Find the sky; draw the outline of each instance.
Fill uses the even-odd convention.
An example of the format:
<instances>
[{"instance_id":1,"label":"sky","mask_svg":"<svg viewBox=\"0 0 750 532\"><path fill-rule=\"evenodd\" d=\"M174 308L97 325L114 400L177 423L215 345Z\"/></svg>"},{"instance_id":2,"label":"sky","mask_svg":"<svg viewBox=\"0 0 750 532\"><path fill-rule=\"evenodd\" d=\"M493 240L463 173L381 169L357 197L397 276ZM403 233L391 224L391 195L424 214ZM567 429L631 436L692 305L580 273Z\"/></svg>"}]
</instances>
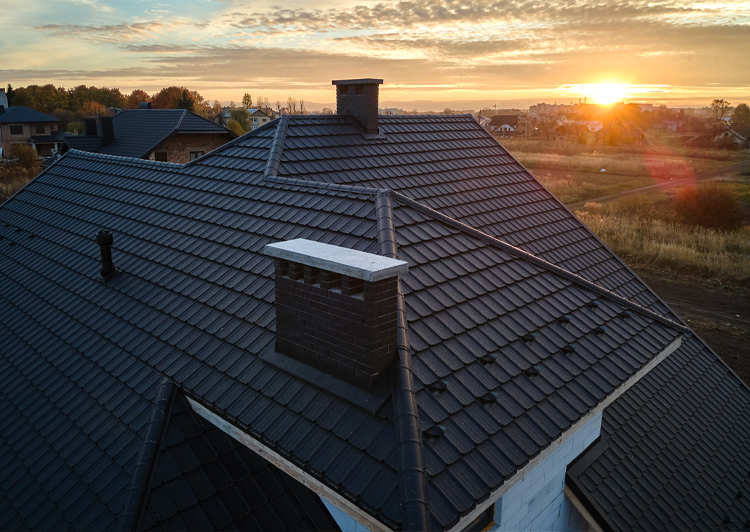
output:
<instances>
[{"instance_id":1,"label":"sky","mask_svg":"<svg viewBox=\"0 0 750 532\"><path fill-rule=\"evenodd\" d=\"M185 86L211 100L240 102L243 93L284 101L289 95L307 101L309 108L331 106L335 98L331 79L382 78L380 105L422 111L490 106L522 108L537 102L606 101L617 100L662 103L675 107L704 106L716 98L750 103L750 1L744 0L690 2L686 1L468 0L405 0L368 2L363 0L289 0L282 5L276 0L187 0L183 1L105 0L3 0L0 19L0 85L52 84L70 87L82 84L120 88L124 93L139 88L151 93L170 85Z\"/></svg>"}]
</instances>

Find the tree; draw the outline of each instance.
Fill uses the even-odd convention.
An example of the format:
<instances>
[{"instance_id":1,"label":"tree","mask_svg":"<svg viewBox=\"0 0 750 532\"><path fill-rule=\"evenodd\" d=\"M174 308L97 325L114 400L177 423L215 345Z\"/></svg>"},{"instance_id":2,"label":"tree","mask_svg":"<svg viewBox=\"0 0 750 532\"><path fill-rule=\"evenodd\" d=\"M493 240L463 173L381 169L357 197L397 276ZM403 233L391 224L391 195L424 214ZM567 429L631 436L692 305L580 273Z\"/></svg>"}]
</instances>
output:
<instances>
[{"instance_id":1,"label":"tree","mask_svg":"<svg viewBox=\"0 0 750 532\"><path fill-rule=\"evenodd\" d=\"M736 107L732 114L732 128L743 136L748 136L750 133L750 108L747 104L743 103Z\"/></svg>"},{"instance_id":2,"label":"tree","mask_svg":"<svg viewBox=\"0 0 750 532\"><path fill-rule=\"evenodd\" d=\"M235 120L231 118L227 121L226 127L233 132L239 136L245 134L245 131L239 123Z\"/></svg>"},{"instance_id":3,"label":"tree","mask_svg":"<svg viewBox=\"0 0 750 532\"><path fill-rule=\"evenodd\" d=\"M182 97L185 87L169 86L171 87L166 87L153 96L152 101L152 107L159 109L173 109L178 108L177 103Z\"/></svg>"},{"instance_id":4,"label":"tree","mask_svg":"<svg viewBox=\"0 0 750 532\"><path fill-rule=\"evenodd\" d=\"M106 109L104 105L98 102L92 101L88 101L83 104L81 111L85 117L97 117L101 116L106 115Z\"/></svg>"},{"instance_id":5,"label":"tree","mask_svg":"<svg viewBox=\"0 0 750 532\"><path fill-rule=\"evenodd\" d=\"M332 109L325 107L324 107L321 112L321 114L327 115L331 115L334 114Z\"/></svg>"},{"instance_id":6,"label":"tree","mask_svg":"<svg viewBox=\"0 0 750 532\"><path fill-rule=\"evenodd\" d=\"M66 129L67 133L78 134L84 134L84 127L83 122L79 121L68 122Z\"/></svg>"},{"instance_id":7,"label":"tree","mask_svg":"<svg viewBox=\"0 0 750 532\"><path fill-rule=\"evenodd\" d=\"M731 231L740 229L744 225L745 212L741 202L729 188L715 183L711 183L697 187L686 187L678 192L675 199L675 212L682 222L691 226L697 226L724 231Z\"/></svg>"},{"instance_id":8,"label":"tree","mask_svg":"<svg viewBox=\"0 0 750 532\"><path fill-rule=\"evenodd\" d=\"M193 110L194 104L194 99L188 91L187 89L183 89L181 98L176 102L176 107L179 109Z\"/></svg>"},{"instance_id":9,"label":"tree","mask_svg":"<svg viewBox=\"0 0 750 532\"><path fill-rule=\"evenodd\" d=\"M250 94L246 92L243 96L242 101L242 105L247 109L248 109L252 108L252 98Z\"/></svg>"},{"instance_id":10,"label":"tree","mask_svg":"<svg viewBox=\"0 0 750 532\"><path fill-rule=\"evenodd\" d=\"M250 130L250 115L247 109L241 108L230 109L230 115L231 119L237 122L244 132Z\"/></svg>"},{"instance_id":11,"label":"tree","mask_svg":"<svg viewBox=\"0 0 750 532\"><path fill-rule=\"evenodd\" d=\"M13 103L13 99L16 92L12 87L10 83L9 83L7 87L6 94L9 106L14 105Z\"/></svg>"},{"instance_id":12,"label":"tree","mask_svg":"<svg viewBox=\"0 0 750 532\"><path fill-rule=\"evenodd\" d=\"M61 121L58 127L60 131L66 131L68 124L74 120L74 116L72 112L64 109L57 109L51 114L56 118Z\"/></svg>"},{"instance_id":13,"label":"tree","mask_svg":"<svg viewBox=\"0 0 750 532\"><path fill-rule=\"evenodd\" d=\"M150 102L152 98L145 91L138 89L134 89L130 94L127 99L127 107L131 109L138 109L141 103Z\"/></svg>"},{"instance_id":14,"label":"tree","mask_svg":"<svg viewBox=\"0 0 750 532\"><path fill-rule=\"evenodd\" d=\"M304 115L305 113L306 115L305 107L305 103L303 99L301 99L299 103L299 106L300 114Z\"/></svg>"},{"instance_id":15,"label":"tree","mask_svg":"<svg viewBox=\"0 0 750 532\"><path fill-rule=\"evenodd\" d=\"M715 115L717 120L721 120L726 112L729 108L731 104L727 101L722 99L715 99L710 105L710 107L713 111Z\"/></svg>"},{"instance_id":16,"label":"tree","mask_svg":"<svg viewBox=\"0 0 750 532\"><path fill-rule=\"evenodd\" d=\"M14 90L13 103L14 106L21 106L28 107L34 109L38 108L38 104L34 96L31 91L29 91L24 88L20 88L15 91Z\"/></svg>"},{"instance_id":17,"label":"tree","mask_svg":"<svg viewBox=\"0 0 750 532\"><path fill-rule=\"evenodd\" d=\"M295 97L289 96L287 99L287 105L288 113L293 114L297 114L297 101Z\"/></svg>"}]
</instances>

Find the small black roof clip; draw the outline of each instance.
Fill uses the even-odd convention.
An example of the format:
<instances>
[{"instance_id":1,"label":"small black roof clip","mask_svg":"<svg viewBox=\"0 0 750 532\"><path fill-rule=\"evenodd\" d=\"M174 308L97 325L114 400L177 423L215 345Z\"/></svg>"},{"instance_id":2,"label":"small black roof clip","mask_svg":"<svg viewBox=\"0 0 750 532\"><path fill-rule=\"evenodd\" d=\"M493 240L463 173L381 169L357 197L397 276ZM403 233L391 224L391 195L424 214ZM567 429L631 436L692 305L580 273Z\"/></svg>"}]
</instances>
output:
<instances>
[{"instance_id":1,"label":"small black roof clip","mask_svg":"<svg viewBox=\"0 0 750 532\"><path fill-rule=\"evenodd\" d=\"M599 308L600 305L598 300L594 299L596 300L589 301L586 305L590 308Z\"/></svg>"},{"instance_id":2,"label":"small black roof clip","mask_svg":"<svg viewBox=\"0 0 750 532\"><path fill-rule=\"evenodd\" d=\"M443 436L446 430L444 426L440 425L434 425L428 429L423 432L423 436L428 439L435 439L439 438Z\"/></svg>"},{"instance_id":3,"label":"small black roof clip","mask_svg":"<svg viewBox=\"0 0 750 532\"><path fill-rule=\"evenodd\" d=\"M525 342L530 342L534 341L537 335L534 333L528 333L524 335L520 338Z\"/></svg>"},{"instance_id":4,"label":"small black roof clip","mask_svg":"<svg viewBox=\"0 0 750 532\"><path fill-rule=\"evenodd\" d=\"M479 401L484 404L490 404L496 402L498 398L498 394L494 392L488 392L480 397L479 396Z\"/></svg>"},{"instance_id":5,"label":"small black roof clip","mask_svg":"<svg viewBox=\"0 0 750 532\"><path fill-rule=\"evenodd\" d=\"M497 358L497 355L493 353L489 354L487 354L483 356L479 359L481 363L487 365L491 364L495 362Z\"/></svg>"},{"instance_id":6,"label":"small black roof clip","mask_svg":"<svg viewBox=\"0 0 750 532\"><path fill-rule=\"evenodd\" d=\"M619 313L619 316L626 319L631 317L632 316L632 312L629 310L624 310Z\"/></svg>"},{"instance_id":7,"label":"small black roof clip","mask_svg":"<svg viewBox=\"0 0 750 532\"><path fill-rule=\"evenodd\" d=\"M427 385L428 390L433 392L438 393L442 392L446 390L448 386L448 382L441 379L439 380Z\"/></svg>"},{"instance_id":8,"label":"small black roof clip","mask_svg":"<svg viewBox=\"0 0 750 532\"><path fill-rule=\"evenodd\" d=\"M570 354L571 353L575 352L577 348L577 344L573 343L562 347L562 352Z\"/></svg>"},{"instance_id":9,"label":"small black roof clip","mask_svg":"<svg viewBox=\"0 0 750 532\"><path fill-rule=\"evenodd\" d=\"M567 314L565 315L559 316L557 319L558 322L565 324L570 322L571 320L571 316Z\"/></svg>"},{"instance_id":10,"label":"small black roof clip","mask_svg":"<svg viewBox=\"0 0 750 532\"><path fill-rule=\"evenodd\" d=\"M594 333L599 334L603 334L606 332L606 328L604 325L600 325L593 329L593 331Z\"/></svg>"},{"instance_id":11,"label":"small black roof clip","mask_svg":"<svg viewBox=\"0 0 750 532\"><path fill-rule=\"evenodd\" d=\"M540 368L537 366L531 366L523 371L524 374L530 377L538 376L540 373Z\"/></svg>"}]
</instances>

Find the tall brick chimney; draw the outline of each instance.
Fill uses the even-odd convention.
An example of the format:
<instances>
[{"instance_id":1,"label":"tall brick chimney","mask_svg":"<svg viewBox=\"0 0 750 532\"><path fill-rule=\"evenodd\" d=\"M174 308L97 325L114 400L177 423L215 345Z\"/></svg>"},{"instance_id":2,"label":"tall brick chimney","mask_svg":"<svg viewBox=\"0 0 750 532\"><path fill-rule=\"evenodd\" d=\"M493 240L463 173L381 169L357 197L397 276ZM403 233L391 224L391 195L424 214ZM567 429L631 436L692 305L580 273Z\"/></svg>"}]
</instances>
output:
<instances>
[{"instance_id":1,"label":"tall brick chimney","mask_svg":"<svg viewBox=\"0 0 750 532\"><path fill-rule=\"evenodd\" d=\"M383 84L383 79L369 79L336 80L331 83L337 87L337 115L350 115L357 119L365 129L367 135L378 135L378 109L379 85Z\"/></svg>"},{"instance_id":2,"label":"tall brick chimney","mask_svg":"<svg viewBox=\"0 0 750 532\"><path fill-rule=\"evenodd\" d=\"M403 261L303 239L297 239L265 246L264 253L275 258L276 351L291 357L369 391L374 387L380 374L396 356L396 321L398 276L408 270L408 264Z\"/></svg>"}]
</instances>

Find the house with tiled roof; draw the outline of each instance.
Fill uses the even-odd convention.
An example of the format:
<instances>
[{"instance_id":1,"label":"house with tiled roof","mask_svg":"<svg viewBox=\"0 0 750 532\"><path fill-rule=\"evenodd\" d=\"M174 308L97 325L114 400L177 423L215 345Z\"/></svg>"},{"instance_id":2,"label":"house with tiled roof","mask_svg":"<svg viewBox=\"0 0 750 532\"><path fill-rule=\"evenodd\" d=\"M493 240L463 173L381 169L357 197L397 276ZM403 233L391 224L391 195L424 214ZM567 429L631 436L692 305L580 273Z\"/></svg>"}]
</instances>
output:
<instances>
[{"instance_id":1,"label":"house with tiled roof","mask_svg":"<svg viewBox=\"0 0 750 532\"><path fill-rule=\"evenodd\" d=\"M152 109L148 103L137 109L126 110L111 116L84 119L84 135L67 137L60 152L63 154L72 149L89 152L175 163L186 163L208 153L232 139L237 138L236 134L224 127L185 109Z\"/></svg>"},{"instance_id":2,"label":"house with tiled roof","mask_svg":"<svg viewBox=\"0 0 750 532\"><path fill-rule=\"evenodd\" d=\"M739 529L750 516L750 390L699 337L470 115L377 116L379 79L336 81L338 115L286 115L190 163L180 165L71 150L0 207L0 428L0 529L163 529L522 530Z\"/></svg>"},{"instance_id":3,"label":"house with tiled roof","mask_svg":"<svg viewBox=\"0 0 750 532\"><path fill-rule=\"evenodd\" d=\"M24 106L6 106L7 98L3 90L0 102L0 156L7 154L13 144L22 144L34 148L40 156L49 156L54 150L58 150L68 134L59 130L59 119Z\"/></svg>"}]
</instances>

